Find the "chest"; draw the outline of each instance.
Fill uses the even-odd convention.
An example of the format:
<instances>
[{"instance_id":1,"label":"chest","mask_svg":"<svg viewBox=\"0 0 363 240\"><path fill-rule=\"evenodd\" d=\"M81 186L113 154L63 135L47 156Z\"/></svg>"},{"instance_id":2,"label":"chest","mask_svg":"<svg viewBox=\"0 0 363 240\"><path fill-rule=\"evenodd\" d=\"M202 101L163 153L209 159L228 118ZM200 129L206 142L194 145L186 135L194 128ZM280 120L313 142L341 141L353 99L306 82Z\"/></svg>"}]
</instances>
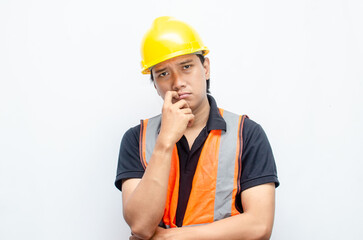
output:
<instances>
[{"instance_id":1,"label":"chest","mask_svg":"<svg viewBox=\"0 0 363 240\"><path fill-rule=\"evenodd\" d=\"M184 133L183 140L185 139L186 141L187 142L183 141L184 142L180 143L184 145L187 143L187 148L191 151L193 148L198 147L199 147L201 142L204 142L207 137L208 134L206 130L206 127L202 128L188 130ZM194 142L197 145L194 147Z\"/></svg>"}]
</instances>

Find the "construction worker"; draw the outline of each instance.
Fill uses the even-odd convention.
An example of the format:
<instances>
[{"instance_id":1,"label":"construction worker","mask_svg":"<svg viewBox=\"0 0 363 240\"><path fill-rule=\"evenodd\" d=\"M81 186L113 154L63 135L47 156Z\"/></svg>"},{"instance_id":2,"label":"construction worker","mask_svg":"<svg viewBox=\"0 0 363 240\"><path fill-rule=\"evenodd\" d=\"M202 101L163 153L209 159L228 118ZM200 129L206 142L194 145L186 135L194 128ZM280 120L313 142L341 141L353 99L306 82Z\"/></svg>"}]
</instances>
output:
<instances>
[{"instance_id":1,"label":"construction worker","mask_svg":"<svg viewBox=\"0 0 363 240\"><path fill-rule=\"evenodd\" d=\"M154 20L150 30L145 35L141 45L142 64L142 73L150 75L156 90L164 101L161 114L145 120L125 133L121 145L115 186L122 191L123 211L124 218L132 230L131 239L269 239L273 226L275 199L275 188L279 185L274 158L267 138L261 126L251 120L245 115L241 116L217 107L215 99L209 94L210 62L205 56L209 51L197 33L190 25L171 17L161 17Z\"/></svg>"}]
</instances>

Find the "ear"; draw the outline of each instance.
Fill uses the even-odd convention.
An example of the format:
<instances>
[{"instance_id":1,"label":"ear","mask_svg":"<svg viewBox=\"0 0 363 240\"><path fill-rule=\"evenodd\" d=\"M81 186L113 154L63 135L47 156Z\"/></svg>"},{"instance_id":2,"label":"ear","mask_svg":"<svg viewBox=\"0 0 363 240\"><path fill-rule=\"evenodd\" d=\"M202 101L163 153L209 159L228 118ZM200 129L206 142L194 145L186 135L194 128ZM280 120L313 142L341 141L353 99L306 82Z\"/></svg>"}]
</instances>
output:
<instances>
[{"instance_id":1,"label":"ear","mask_svg":"<svg viewBox=\"0 0 363 240\"><path fill-rule=\"evenodd\" d=\"M203 65L205 72L206 79L210 79L210 63L209 58L205 58L205 60L203 64Z\"/></svg>"}]
</instances>

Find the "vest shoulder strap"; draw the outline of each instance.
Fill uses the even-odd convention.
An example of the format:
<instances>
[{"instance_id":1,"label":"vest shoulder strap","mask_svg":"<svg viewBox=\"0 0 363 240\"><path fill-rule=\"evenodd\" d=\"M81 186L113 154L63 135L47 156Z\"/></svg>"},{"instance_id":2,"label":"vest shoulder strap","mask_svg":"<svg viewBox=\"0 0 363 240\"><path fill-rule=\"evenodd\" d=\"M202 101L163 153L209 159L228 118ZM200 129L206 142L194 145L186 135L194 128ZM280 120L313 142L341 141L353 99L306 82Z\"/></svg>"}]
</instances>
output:
<instances>
[{"instance_id":1,"label":"vest shoulder strap","mask_svg":"<svg viewBox=\"0 0 363 240\"><path fill-rule=\"evenodd\" d=\"M153 150L155 146L157 137L160 129L161 123L161 114L158 115L153 117L149 119L143 120L141 120L140 131L139 145L140 155L140 159L142 164L144 168L145 169L150 159L153 152Z\"/></svg>"}]
</instances>

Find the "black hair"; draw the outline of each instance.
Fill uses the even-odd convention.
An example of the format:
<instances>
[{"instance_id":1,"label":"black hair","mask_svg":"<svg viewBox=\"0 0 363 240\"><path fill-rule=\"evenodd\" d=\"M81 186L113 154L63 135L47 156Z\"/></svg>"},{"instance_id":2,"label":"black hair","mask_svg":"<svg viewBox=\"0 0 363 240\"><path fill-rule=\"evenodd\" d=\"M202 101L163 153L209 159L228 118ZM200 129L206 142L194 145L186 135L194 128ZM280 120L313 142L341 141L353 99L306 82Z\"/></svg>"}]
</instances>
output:
<instances>
[{"instance_id":1,"label":"black hair","mask_svg":"<svg viewBox=\"0 0 363 240\"><path fill-rule=\"evenodd\" d=\"M206 82L206 90L207 94L208 94L212 93L210 91L210 79L207 79ZM196 54L199 58L202 64L204 64L205 59L204 55L200 54ZM153 83L154 80L153 75L151 71L150 73L150 78Z\"/></svg>"}]
</instances>

